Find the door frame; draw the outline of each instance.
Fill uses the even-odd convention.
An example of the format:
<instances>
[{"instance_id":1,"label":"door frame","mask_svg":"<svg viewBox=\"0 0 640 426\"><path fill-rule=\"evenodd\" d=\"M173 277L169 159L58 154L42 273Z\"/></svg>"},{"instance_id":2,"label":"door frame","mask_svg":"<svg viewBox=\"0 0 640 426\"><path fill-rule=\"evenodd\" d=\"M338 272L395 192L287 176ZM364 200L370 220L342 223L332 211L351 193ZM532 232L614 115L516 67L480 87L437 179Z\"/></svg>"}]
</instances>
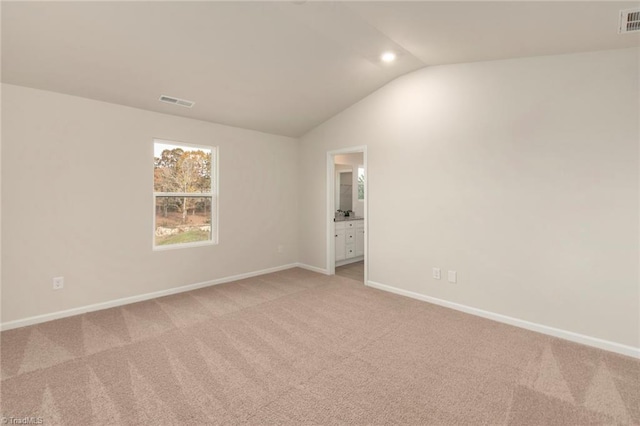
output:
<instances>
[{"instance_id":1,"label":"door frame","mask_svg":"<svg viewBox=\"0 0 640 426\"><path fill-rule=\"evenodd\" d=\"M326 239L326 270L328 275L335 275L335 249L334 220L336 208L335 205L335 189L336 175L334 159L336 155L363 153L363 166L365 175L364 192L364 227L365 231L364 240L364 284L367 285L368 281L368 269L369 265L368 256L368 248L369 234L368 223L369 219L368 202L368 193L369 179L367 149L367 145L362 145L327 151L326 158L327 171L326 180Z\"/></svg>"}]
</instances>

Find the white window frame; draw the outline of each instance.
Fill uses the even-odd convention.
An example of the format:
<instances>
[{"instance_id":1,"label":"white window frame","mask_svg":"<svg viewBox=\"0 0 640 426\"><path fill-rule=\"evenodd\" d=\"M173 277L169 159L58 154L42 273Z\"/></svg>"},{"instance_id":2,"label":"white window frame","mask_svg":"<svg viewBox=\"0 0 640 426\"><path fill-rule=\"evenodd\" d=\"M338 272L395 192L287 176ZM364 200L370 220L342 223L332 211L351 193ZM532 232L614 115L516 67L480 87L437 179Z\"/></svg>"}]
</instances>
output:
<instances>
[{"instance_id":1,"label":"white window frame","mask_svg":"<svg viewBox=\"0 0 640 426\"><path fill-rule=\"evenodd\" d=\"M152 247L153 251L159 251L217 245L218 244L219 214L219 146L213 146L187 143L157 138L153 138L152 142L154 148L156 143L160 143L180 147L182 146L204 150L210 150L212 156L210 173L211 179L210 192L204 193L164 192L153 192L153 216ZM211 224L210 240L185 243L162 245L156 245L156 209L158 197L187 197L196 198L211 197L210 226ZM152 189L154 183L152 180ZM152 179L154 175L152 172Z\"/></svg>"}]
</instances>

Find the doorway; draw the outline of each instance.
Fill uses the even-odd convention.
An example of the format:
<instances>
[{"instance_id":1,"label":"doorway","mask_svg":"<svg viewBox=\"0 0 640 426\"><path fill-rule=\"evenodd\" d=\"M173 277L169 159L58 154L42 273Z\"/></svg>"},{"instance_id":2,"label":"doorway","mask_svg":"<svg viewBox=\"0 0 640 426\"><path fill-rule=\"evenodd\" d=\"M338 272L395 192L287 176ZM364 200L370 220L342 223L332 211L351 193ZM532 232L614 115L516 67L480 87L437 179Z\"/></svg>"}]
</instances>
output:
<instances>
[{"instance_id":1,"label":"doorway","mask_svg":"<svg viewBox=\"0 0 640 426\"><path fill-rule=\"evenodd\" d=\"M368 274L368 183L367 146L356 146L327 152L327 199L326 224L327 246L327 271L329 275L339 275L362 282L367 284Z\"/></svg>"},{"instance_id":2,"label":"doorway","mask_svg":"<svg viewBox=\"0 0 640 426\"><path fill-rule=\"evenodd\" d=\"M336 266L335 275L351 279L360 282L364 282L364 259L356 262L347 264L340 266Z\"/></svg>"}]
</instances>

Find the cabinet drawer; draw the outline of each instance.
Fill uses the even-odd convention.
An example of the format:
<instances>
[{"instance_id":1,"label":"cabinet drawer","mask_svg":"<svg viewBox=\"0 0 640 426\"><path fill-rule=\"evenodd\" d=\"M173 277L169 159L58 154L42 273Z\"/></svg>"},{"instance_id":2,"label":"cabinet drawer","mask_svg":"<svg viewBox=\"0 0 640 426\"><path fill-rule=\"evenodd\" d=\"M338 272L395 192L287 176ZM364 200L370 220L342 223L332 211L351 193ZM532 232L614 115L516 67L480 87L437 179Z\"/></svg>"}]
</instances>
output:
<instances>
[{"instance_id":1,"label":"cabinet drawer","mask_svg":"<svg viewBox=\"0 0 640 426\"><path fill-rule=\"evenodd\" d=\"M345 229L345 222L335 222L335 230L341 230Z\"/></svg>"},{"instance_id":2,"label":"cabinet drawer","mask_svg":"<svg viewBox=\"0 0 640 426\"><path fill-rule=\"evenodd\" d=\"M347 244L346 247L346 251L345 258L349 259L350 258L356 257L356 255L355 244Z\"/></svg>"},{"instance_id":3,"label":"cabinet drawer","mask_svg":"<svg viewBox=\"0 0 640 426\"><path fill-rule=\"evenodd\" d=\"M347 221L345 222L344 222L346 230L347 229L354 229L355 227L355 222L353 221Z\"/></svg>"},{"instance_id":4,"label":"cabinet drawer","mask_svg":"<svg viewBox=\"0 0 640 426\"><path fill-rule=\"evenodd\" d=\"M354 229L349 229L345 230L345 238L346 244L354 243L356 239L356 230Z\"/></svg>"},{"instance_id":5,"label":"cabinet drawer","mask_svg":"<svg viewBox=\"0 0 640 426\"><path fill-rule=\"evenodd\" d=\"M356 228L361 229L365 228L364 227L364 220L358 220L356 224Z\"/></svg>"}]
</instances>

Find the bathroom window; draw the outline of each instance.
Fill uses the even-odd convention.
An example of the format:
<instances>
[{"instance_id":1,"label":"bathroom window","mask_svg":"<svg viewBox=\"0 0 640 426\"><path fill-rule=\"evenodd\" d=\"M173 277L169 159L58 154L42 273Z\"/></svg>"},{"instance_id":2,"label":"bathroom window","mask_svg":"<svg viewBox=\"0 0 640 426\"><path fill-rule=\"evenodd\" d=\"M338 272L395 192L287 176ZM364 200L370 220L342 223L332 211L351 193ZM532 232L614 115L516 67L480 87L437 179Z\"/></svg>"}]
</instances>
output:
<instances>
[{"instance_id":1,"label":"bathroom window","mask_svg":"<svg viewBox=\"0 0 640 426\"><path fill-rule=\"evenodd\" d=\"M357 184L358 194L358 198L359 202L364 200L365 188L365 174L364 167L360 166L358 167Z\"/></svg>"},{"instance_id":2,"label":"bathroom window","mask_svg":"<svg viewBox=\"0 0 640 426\"><path fill-rule=\"evenodd\" d=\"M217 189L218 185L217 172L217 149L213 147L193 145L154 139L154 223L153 248L157 250L162 249L217 244Z\"/></svg>"}]
</instances>

